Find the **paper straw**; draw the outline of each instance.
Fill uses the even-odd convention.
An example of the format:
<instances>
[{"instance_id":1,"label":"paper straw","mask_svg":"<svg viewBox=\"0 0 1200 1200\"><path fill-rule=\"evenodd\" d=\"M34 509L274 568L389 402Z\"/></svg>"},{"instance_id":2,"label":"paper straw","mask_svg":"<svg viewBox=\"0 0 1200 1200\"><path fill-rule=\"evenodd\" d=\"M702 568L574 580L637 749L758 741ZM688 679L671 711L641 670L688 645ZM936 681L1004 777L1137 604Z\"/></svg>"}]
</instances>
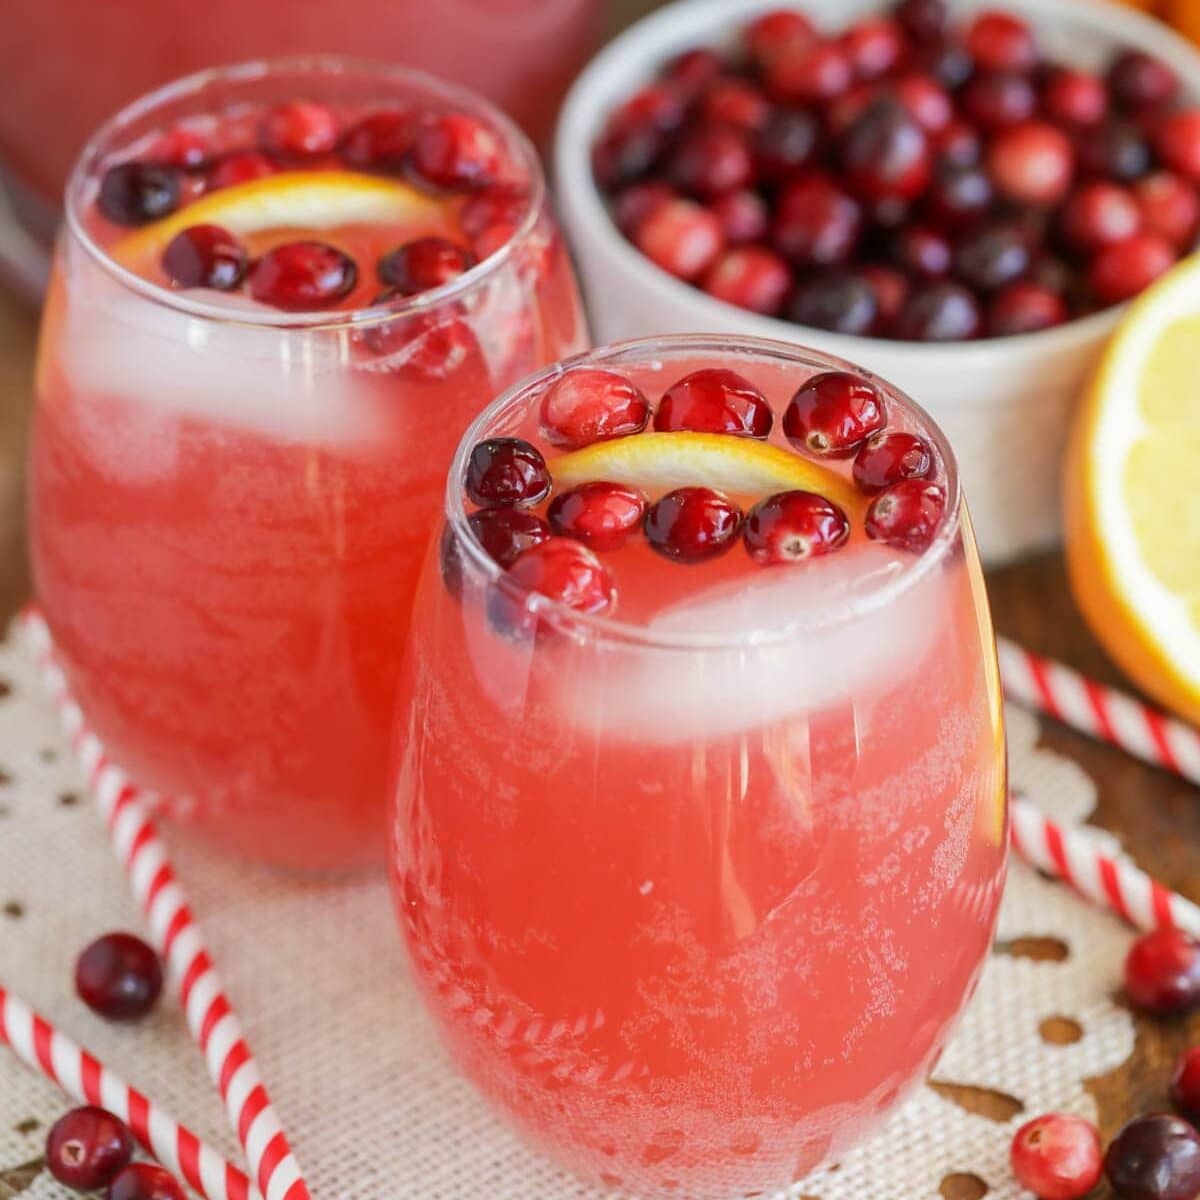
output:
<instances>
[{"instance_id":1,"label":"paper straw","mask_svg":"<svg viewBox=\"0 0 1200 1200\"><path fill-rule=\"evenodd\" d=\"M157 946L179 988L188 1026L201 1050L264 1200L309 1200L309 1192L203 938L139 790L105 754L102 744L89 728L56 662L48 626L36 610L27 609L21 618L42 669L44 681L57 706L64 729L80 761L134 895L143 910Z\"/></svg>"},{"instance_id":2,"label":"paper straw","mask_svg":"<svg viewBox=\"0 0 1200 1200\"><path fill-rule=\"evenodd\" d=\"M1121 691L1096 682L1062 663L1032 653L1002 637L997 642L1002 683L1005 694L1016 702L1050 716L1087 736L1119 747L1143 761L1168 770L1196 784L1200 784L1200 732Z\"/></svg>"},{"instance_id":3,"label":"paper straw","mask_svg":"<svg viewBox=\"0 0 1200 1200\"><path fill-rule=\"evenodd\" d=\"M126 1123L139 1143L174 1175L182 1178L206 1200L263 1200L246 1175L154 1103L0 984L0 1043L7 1043L22 1062L54 1083L76 1101L102 1107Z\"/></svg>"}]
</instances>

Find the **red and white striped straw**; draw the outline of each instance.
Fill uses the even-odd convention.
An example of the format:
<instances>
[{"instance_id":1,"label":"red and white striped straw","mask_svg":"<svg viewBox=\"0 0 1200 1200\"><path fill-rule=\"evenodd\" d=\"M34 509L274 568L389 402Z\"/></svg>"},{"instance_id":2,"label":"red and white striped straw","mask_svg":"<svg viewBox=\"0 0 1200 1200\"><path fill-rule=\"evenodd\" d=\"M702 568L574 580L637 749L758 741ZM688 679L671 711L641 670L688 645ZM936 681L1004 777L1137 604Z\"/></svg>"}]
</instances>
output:
<instances>
[{"instance_id":1,"label":"red and white striped straw","mask_svg":"<svg viewBox=\"0 0 1200 1200\"><path fill-rule=\"evenodd\" d=\"M1123 692L1097 682L1062 663L1035 654L1004 638L997 639L1001 679L1005 695L1018 703L1055 718L1079 732L1121 748L1141 760L1173 772L1193 783L1200 784L1200 732L1190 726L1170 717Z\"/></svg>"},{"instance_id":2,"label":"red and white striped straw","mask_svg":"<svg viewBox=\"0 0 1200 1200\"><path fill-rule=\"evenodd\" d=\"M7 1043L21 1061L57 1085L77 1102L100 1106L124 1121L140 1144L174 1175L183 1179L206 1200L263 1200L246 1175L146 1097L0 984L0 1043Z\"/></svg>"},{"instance_id":3,"label":"red and white striped straw","mask_svg":"<svg viewBox=\"0 0 1200 1200\"><path fill-rule=\"evenodd\" d=\"M157 946L179 988L188 1026L200 1049L265 1200L309 1200L309 1192L203 938L143 800L143 794L107 756L98 738L91 732L55 660L49 629L36 609L27 609L22 618L66 733L80 761L134 895L143 910Z\"/></svg>"}]
</instances>

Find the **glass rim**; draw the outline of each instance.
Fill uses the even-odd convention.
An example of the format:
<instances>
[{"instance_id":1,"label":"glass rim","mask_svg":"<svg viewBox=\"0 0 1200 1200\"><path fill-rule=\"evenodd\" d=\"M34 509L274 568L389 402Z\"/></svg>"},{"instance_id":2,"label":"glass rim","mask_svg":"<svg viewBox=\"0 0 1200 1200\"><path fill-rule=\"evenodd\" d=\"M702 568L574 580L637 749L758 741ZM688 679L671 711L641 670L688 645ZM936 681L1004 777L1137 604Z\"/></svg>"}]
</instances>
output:
<instances>
[{"instance_id":1,"label":"glass rim","mask_svg":"<svg viewBox=\"0 0 1200 1200\"><path fill-rule=\"evenodd\" d=\"M835 355L794 343L748 335L706 334L662 334L629 339L588 350L546 366L509 387L480 413L462 435L448 473L443 511L448 533L487 583L521 595L535 616L547 615L570 630L586 630L600 640L668 650L751 651L792 644L816 633L860 619L879 610L920 582L944 561L957 540L966 518L957 461L946 435L929 413L898 387L872 371ZM756 355L823 370L847 371L865 378L880 390L887 402L896 401L916 418L922 433L932 442L944 468L946 497L945 517L929 546L904 571L856 599L846 612L823 611L819 620L777 629L714 633L667 632L604 615L583 613L542 594L518 587L486 551L469 524L462 483L471 449L503 414L556 379L579 367L619 369L621 363L635 356L650 358L656 350L714 356Z\"/></svg>"},{"instance_id":2,"label":"glass rim","mask_svg":"<svg viewBox=\"0 0 1200 1200\"><path fill-rule=\"evenodd\" d=\"M546 195L546 181L540 158L528 137L504 112L481 95L416 68L335 54L303 54L249 60L200 70L175 79L138 97L106 120L94 131L75 160L64 191L64 223L66 232L116 283L153 303L208 322L287 330L325 330L356 329L436 309L474 290L507 264L535 230ZM123 129L174 101L195 93L214 83L247 83L287 73L366 78L404 83L454 107L486 118L513 148L530 183L524 214L504 244L462 274L434 289L347 311L278 312L226 307L219 303L189 297L185 291L174 291L145 279L117 262L88 231L82 215L83 193L89 179Z\"/></svg>"}]
</instances>

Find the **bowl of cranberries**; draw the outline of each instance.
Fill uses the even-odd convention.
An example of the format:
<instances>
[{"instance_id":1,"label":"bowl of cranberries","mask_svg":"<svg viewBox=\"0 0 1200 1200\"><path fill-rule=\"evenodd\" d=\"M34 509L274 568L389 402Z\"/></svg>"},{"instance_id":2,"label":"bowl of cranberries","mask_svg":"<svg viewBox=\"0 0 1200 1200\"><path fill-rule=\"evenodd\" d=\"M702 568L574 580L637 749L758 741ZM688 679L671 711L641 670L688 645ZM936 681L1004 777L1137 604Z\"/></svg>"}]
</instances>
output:
<instances>
[{"instance_id":1,"label":"bowl of cranberries","mask_svg":"<svg viewBox=\"0 0 1200 1200\"><path fill-rule=\"evenodd\" d=\"M772 337L816 346L894 379L933 413L956 447L985 559L999 563L1058 540L1058 469L1070 413L1090 367L1129 301L1195 247L1200 229L1200 53L1162 24L1133 10L1090 0L761 0L682 0L644 19L606 48L575 83L559 123L556 150L560 205L602 341L660 332L716 331Z\"/></svg>"}]
</instances>

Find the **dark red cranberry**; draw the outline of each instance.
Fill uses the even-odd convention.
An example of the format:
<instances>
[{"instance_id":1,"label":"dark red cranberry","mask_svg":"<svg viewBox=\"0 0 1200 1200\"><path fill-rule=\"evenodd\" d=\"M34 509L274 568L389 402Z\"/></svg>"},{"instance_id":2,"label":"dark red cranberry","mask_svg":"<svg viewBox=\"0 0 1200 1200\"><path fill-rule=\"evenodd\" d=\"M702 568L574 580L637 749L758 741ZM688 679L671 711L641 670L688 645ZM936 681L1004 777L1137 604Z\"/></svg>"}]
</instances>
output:
<instances>
[{"instance_id":1,"label":"dark red cranberry","mask_svg":"<svg viewBox=\"0 0 1200 1200\"><path fill-rule=\"evenodd\" d=\"M1109 89L1114 101L1123 108L1130 110L1165 107L1175 99L1179 89L1179 81L1174 71L1161 60L1143 51L1129 48L1118 54L1109 67L1107 79Z\"/></svg>"},{"instance_id":2,"label":"dark red cranberry","mask_svg":"<svg viewBox=\"0 0 1200 1200\"><path fill-rule=\"evenodd\" d=\"M764 315L773 315L779 312L792 286L792 272L782 258L764 247L749 245L729 249L716 261L703 278L702 286L707 293L721 300Z\"/></svg>"},{"instance_id":3,"label":"dark red cranberry","mask_svg":"<svg viewBox=\"0 0 1200 1200\"><path fill-rule=\"evenodd\" d=\"M276 162L264 154L254 151L233 152L218 160L212 167L208 174L206 184L209 191L241 184L268 177L278 173L280 168Z\"/></svg>"},{"instance_id":4,"label":"dark red cranberry","mask_svg":"<svg viewBox=\"0 0 1200 1200\"><path fill-rule=\"evenodd\" d=\"M934 138L934 149L938 162L945 165L959 167L975 167L980 161L982 153L982 139L979 132L974 126L956 117Z\"/></svg>"},{"instance_id":5,"label":"dark red cranberry","mask_svg":"<svg viewBox=\"0 0 1200 1200\"><path fill-rule=\"evenodd\" d=\"M398 173L404 168L416 134L416 124L411 113L400 110L380 110L363 117L346 131L339 146L339 155L347 165L358 170Z\"/></svg>"},{"instance_id":6,"label":"dark red cranberry","mask_svg":"<svg viewBox=\"0 0 1200 1200\"><path fill-rule=\"evenodd\" d=\"M905 51L904 32L896 20L883 16L861 18L842 35L842 43L858 79L873 80L887 75L898 65Z\"/></svg>"},{"instance_id":7,"label":"dark red cranberry","mask_svg":"<svg viewBox=\"0 0 1200 1200\"><path fill-rule=\"evenodd\" d=\"M980 68L987 71L1005 71L1028 72L1038 63L1038 48L1032 31L1023 20L1007 12L991 10L977 14L968 27L965 36L966 48Z\"/></svg>"},{"instance_id":8,"label":"dark red cranberry","mask_svg":"<svg viewBox=\"0 0 1200 1200\"><path fill-rule=\"evenodd\" d=\"M783 422L784 433L792 444L816 454L833 458L849 457L871 436L881 431L886 425L886 411L883 398L873 385L861 377L847 372L831 371L814 375L797 390L785 412Z\"/></svg>"},{"instance_id":9,"label":"dark red cranberry","mask_svg":"<svg viewBox=\"0 0 1200 1200\"><path fill-rule=\"evenodd\" d=\"M175 211L179 207L181 187L179 171L172 167L154 162L128 161L108 168L101 179L97 199L99 210L109 220L122 226L139 226L161 218Z\"/></svg>"},{"instance_id":10,"label":"dark red cranberry","mask_svg":"<svg viewBox=\"0 0 1200 1200\"><path fill-rule=\"evenodd\" d=\"M1089 285L1096 298L1105 303L1113 304L1132 298L1169 270L1178 257L1173 246L1159 235L1147 232L1138 234L1104 247L1095 255L1088 276Z\"/></svg>"},{"instance_id":11,"label":"dark red cranberry","mask_svg":"<svg viewBox=\"0 0 1200 1200\"><path fill-rule=\"evenodd\" d=\"M612 204L613 220L626 236L631 238L640 223L659 207L678 197L678 193L665 182L658 180L648 180L630 185L619 192L614 198Z\"/></svg>"},{"instance_id":12,"label":"dark red cranberry","mask_svg":"<svg viewBox=\"0 0 1200 1200\"><path fill-rule=\"evenodd\" d=\"M836 265L848 260L856 247L862 227L861 209L855 200L824 175L812 175L797 180L784 188L777 199L773 236L775 248L797 266L803 268Z\"/></svg>"},{"instance_id":13,"label":"dark red cranberry","mask_svg":"<svg viewBox=\"0 0 1200 1200\"><path fill-rule=\"evenodd\" d=\"M568 371L549 387L542 400L540 415L542 434L555 445L575 449L595 442L637 433L644 429L649 419L650 407L644 394L626 378L616 372L593 368L580 367Z\"/></svg>"},{"instance_id":14,"label":"dark red cranberry","mask_svg":"<svg viewBox=\"0 0 1200 1200\"><path fill-rule=\"evenodd\" d=\"M479 119L464 113L443 113L426 119L419 128L411 150L411 165L418 176L439 188L458 190L481 187L491 183L501 166L502 154L500 142L495 132Z\"/></svg>"},{"instance_id":15,"label":"dark red cranberry","mask_svg":"<svg viewBox=\"0 0 1200 1200\"><path fill-rule=\"evenodd\" d=\"M444 305L431 311L413 313L369 326L362 333L362 342L375 360L374 369L423 381L436 383L451 378L473 357L477 359L480 352L477 340L468 322L460 317L454 306ZM387 290L373 302L383 306L400 294Z\"/></svg>"},{"instance_id":16,"label":"dark red cranberry","mask_svg":"<svg viewBox=\"0 0 1200 1200\"><path fill-rule=\"evenodd\" d=\"M616 593L610 573L593 551L574 538L552 536L520 553L508 570L507 579L519 595L519 600L507 589L497 593L489 605L490 616L502 628L527 630L537 622L528 608L530 595L540 595L580 613L602 615L612 608L616 600Z\"/></svg>"},{"instance_id":17,"label":"dark red cranberry","mask_svg":"<svg viewBox=\"0 0 1200 1200\"><path fill-rule=\"evenodd\" d=\"M902 480L927 478L933 470L934 460L931 448L924 438L908 432L898 431L891 433L880 433L869 438L856 455L853 467L853 478L860 490L872 495Z\"/></svg>"},{"instance_id":18,"label":"dark red cranberry","mask_svg":"<svg viewBox=\"0 0 1200 1200\"><path fill-rule=\"evenodd\" d=\"M274 247L253 263L249 271L249 287L251 295L259 302L290 311L305 311L322 308L336 303L353 289L357 280L357 267L352 259L336 247L318 241L297 241Z\"/></svg>"},{"instance_id":19,"label":"dark red cranberry","mask_svg":"<svg viewBox=\"0 0 1200 1200\"><path fill-rule=\"evenodd\" d=\"M1035 332L1062 324L1068 317L1067 306L1061 294L1032 282L1021 281L1011 284L997 293L990 303L987 312L987 333L991 336L1005 336Z\"/></svg>"},{"instance_id":20,"label":"dark red cranberry","mask_svg":"<svg viewBox=\"0 0 1200 1200\"><path fill-rule=\"evenodd\" d=\"M575 538L596 551L610 551L618 549L632 532L642 524L646 508L646 499L640 491L624 484L605 481L590 481L557 495L548 508L549 525L555 534Z\"/></svg>"},{"instance_id":21,"label":"dark red cranberry","mask_svg":"<svg viewBox=\"0 0 1200 1200\"><path fill-rule=\"evenodd\" d=\"M1200 1047L1192 1047L1184 1052L1179 1058L1174 1069L1170 1085L1170 1095L1172 1103L1194 1124L1200 1117Z\"/></svg>"},{"instance_id":22,"label":"dark red cranberry","mask_svg":"<svg viewBox=\"0 0 1200 1200\"><path fill-rule=\"evenodd\" d=\"M949 10L944 0L900 0L893 9L893 14L896 20L915 42L919 42L940 38L946 28L949 17Z\"/></svg>"},{"instance_id":23,"label":"dark red cranberry","mask_svg":"<svg viewBox=\"0 0 1200 1200\"><path fill-rule=\"evenodd\" d=\"M732 370L717 368L705 368L693 372L680 379L665 391L655 412L653 428L661 432L689 431L765 438L770 434L774 415L762 393L749 381Z\"/></svg>"},{"instance_id":24,"label":"dark red cranberry","mask_svg":"<svg viewBox=\"0 0 1200 1200\"><path fill-rule=\"evenodd\" d=\"M851 525L844 511L828 498L808 491L796 490L773 495L757 503L747 515L742 530L744 544L752 559L763 566L799 562L837 550L848 540Z\"/></svg>"},{"instance_id":25,"label":"dark red cranberry","mask_svg":"<svg viewBox=\"0 0 1200 1200\"><path fill-rule=\"evenodd\" d=\"M889 87L893 94L927 133L934 137L944 131L954 117L954 108L950 96L938 82L926 73L911 71L896 80Z\"/></svg>"},{"instance_id":26,"label":"dark red cranberry","mask_svg":"<svg viewBox=\"0 0 1200 1200\"><path fill-rule=\"evenodd\" d=\"M1126 1124L1110 1145L1104 1159L1105 1172L1109 1182L1121 1200L1193 1200L1200 1190L1200 1135L1183 1119L1169 1114L1151 1114L1138 1117Z\"/></svg>"},{"instance_id":27,"label":"dark red cranberry","mask_svg":"<svg viewBox=\"0 0 1200 1200\"><path fill-rule=\"evenodd\" d=\"M302 159L321 157L332 152L338 141L339 133L338 121L332 110L321 104L304 101L292 101L272 107L263 115L258 132L260 145L267 153L281 158Z\"/></svg>"},{"instance_id":28,"label":"dark red cranberry","mask_svg":"<svg viewBox=\"0 0 1200 1200\"><path fill-rule=\"evenodd\" d=\"M873 103L849 128L842 143L842 162L850 188L867 199L877 201L893 198L910 201L924 190L931 176L932 158L928 136L902 103L885 97Z\"/></svg>"},{"instance_id":29,"label":"dark red cranberry","mask_svg":"<svg viewBox=\"0 0 1200 1200\"><path fill-rule=\"evenodd\" d=\"M1012 202L1035 206L1053 206L1062 201L1070 186L1074 170L1074 148L1068 137L1055 126L1043 121L1029 121L997 133L988 151L987 164L993 180L1001 193Z\"/></svg>"},{"instance_id":30,"label":"dark red cranberry","mask_svg":"<svg viewBox=\"0 0 1200 1200\"><path fill-rule=\"evenodd\" d=\"M1178 176L1168 171L1157 171L1134 184L1133 194L1140 213L1143 228L1164 238L1179 250L1189 249L1194 245L1200 221L1200 198L1194 188Z\"/></svg>"},{"instance_id":31,"label":"dark red cranberry","mask_svg":"<svg viewBox=\"0 0 1200 1200\"><path fill-rule=\"evenodd\" d=\"M153 949L141 939L131 934L116 932L101 936L86 947L77 960L75 971L75 985L80 998L99 1015L113 1021L135 1020L144 1017L154 1007L162 990L163 976L159 960Z\"/></svg>"},{"instance_id":32,"label":"dark red cranberry","mask_svg":"<svg viewBox=\"0 0 1200 1200\"><path fill-rule=\"evenodd\" d=\"M1032 118L1037 110L1037 93L1027 76L1010 72L980 72L971 78L964 87L961 98L963 110L967 118L985 130L991 131L1015 125Z\"/></svg>"},{"instance_id":33,"label":"dark red cranberry","mask_svg":"<svg viewBox=\"0 0 1200 1200\"><path fill-rule=\"evenodd\" d=\"M206 168L214 151L210 137L200 130L180 125L169 130L156 140L148 156L150 160L190 172Z\"/></svg>"},{"instance_id":34,"label":"dark red cranberry","mask_svg":"<svg viewBox=\"0 0 1200 1200\"><path fill-rule=\"evenodd\" d=\"M970 77L974 69L974 63L967 50L954 39L923 41L912 47L910 61L912 66L928 74L945 88L957 92Z\"/></svg>"},{"instance_id":35,"label":"dark red cranberry","mask_svg":"<svg viewBox=\"0 0 1200 1200\"><path fill-rule=\"evenodd\" d=\"M469 515L468 521L470 528L485 551L501 567L507 569L524 550L551 537L551 529L544 520L527 509L507 506L481 509Z\"/></svg>"},{"instance_id":36,"label":"dark red cranberry","mask_svg":"<svg viewBox=\"0 0 1200 1200\"><path fill-rule=\"evenodd\" d=\"M248 264L248 255L241 243L228 231L216 225L204 224L187 227L170 240L163 253L162 266L167 277L179 287L201 287L230 291L241 282Z\"/></svg>"},{"instance_id":37,"label":"dark red cranberry","mask_svg":"<svg viewBox=\"0 0 1200 1200\"><path fill-rule=\"evenodd\" d=\"M871 263L858 268L857 275L869 284L874 294L878 312L878 324L886 330L891 326L904 304L910 289L909 280L901 273L886 265Z\"/></svg>"},{"instance_id":38,"label":"dark red cranberry","mask_svg":"<svg viewBox=\"0 0 1200 1200\"><path fill-rule=\"evenodd\" d=\"M1143 935L1134 942L1127 955L1124 966L1124 980L1126 995L1136 1009L1158 1015L1167 1015L1186 1011L1200 1004L1200 944L1180 930L1164 928Z\"/></svg>"},{"instance_id":39,"label":"dark red cranberry","mask_svg":"<svg viewBox=\"0 0 1200 1200\"><path fill-rule=\"evenodd\" d=\"M825 108L824 113L824 123L826 135L836 143L842 138L853 124L870 106L884 94L884 85L880 82L863 81L856 84Z\"/></svg>"},{"instance_id":40,"label":"dark red cranberry","mask_svg":"<svg viewBox=\"0 0 1200 1200\"><path fill-rule=\"evenodd\" d=\"M869 537L895 547L913 552L921 552L929 545L941 523L945 507L945 492L939 484L922 479L907 479L882 490L872 501L866 515L865 528Z\"/></svg>"},{"instance_id":41,"label":"dark red cranberry","mask_svg":"<svg viewBox=\"0 0 1200 1200\"><path fill-rule=\"evenodd\" d=\"M166 1170L154 1164L139 1162L129 1164L114 1178L105 1195L105 1200L187 1200L183 1188Z\"/></svg>"},{"instance_id":42,"label":"dark red cranberry","mask_svg":"<svg viewBox=\"0 0 1200 1200\"><path fill-rule=\"evenodd\" d=\"M1082 131L1076 141L1076 155L1080 169L1085 173L1108 178L1120 182L1131 182L1149 172L1152 160L1150 148L1144 135L1136 125L1122 121L1107 121L1096 127Z\"/></svg>"},{"instance_id":43,"label":"dark red cranberry","mask_svg":"<svg viewBox=\"0 0 1200 1200\"><path fill-rule=\"evenodd\" d=\"M123 1122L101 1107L87 1106L74 1109L59 1118L51 1128L46 1140L46 1165L56 1180L74 1190L91 1191L105 1187L131 1159L134 1147L131 1133Z\"/></svg>"},{"instance_id":44,"label":"dark red cranberry","mask_svg":"<svg viewBox=\"0 0 1200 1200\"><path fill-rule=\"evenodd\" d=\"M669 62L662 72L662 79L688 95L697 95L722 74L725 68L724 58L714 50L706 47L699 47L680 54Z\"/></svg>"},{"instance_id":45,"label":"dark red cranberry","mask_svg":"<svg viewBox=\"0 0 1200 1200\"><path fill-rule=\"evenodd\" d=\"M759 130L764 127L771 114L771 105L762 90L747 80L735 77L716 80L706 91L701 102L701 114L706 121L739 129L749 133Z\"/></svg>"},{"instance_id":46,"label":"dark red cranberry","mask_svg":"<svg viewBox=\"0 0 1200 1200\"><path fill-rule=\"evenodd\" d=\"M1095 125L1106 117L1108 112L1108 97L1103 81L1094 73L1086 70L1055 66L1048 74L1042 88L1042 110L1047 119L1061 125L1084 127Z\"/></svg>"},{"instance_id":47,"label":"dark red cranberry","mask_svg":"<svg viewBox=\"0 0 1200 1200\"><path fill-rule=\"evenodd\" d=\"M549 492L551 484L550 474L543 456L533 445L522 439L510 437L485 439L474 446L469 457L464 487L470 499L481 507L538 504Z\"/></svg>"},{"instance_id":48,"label":"dark red cranberry","mask_svg":"<svg viewBox=\"0 0 1200 1200\"><path fill-rule=\"evenodd\" d=\"M893 240L893 258L901 268L920 278L932 279L944 277L950 270L953 252L950 242L941 234L931 227L918 225L909 225L900 230Z\"/></svg>"},{"instance_id":49,"label":"dark red cranberry","mask_svg":"<svg viewBox=\"0 0 1200 1200\"><path fill-rule=\"evenodd\" d=\"M1125 187L1106 181L1096 181L1083 184L1074 192L1062 210L1060 217L1060 228L1066 241L1076 249L1089 252L1132 236L1141 228L1141 212L1132 194Z\"/></svg>"},{"instance_id":50,"label":"dark red cranberry","mask_svg":"<svg viewBox=\"0 0 1200 1200\"><path fill-rule=\"evenodd\" d=\"M633 182L646 175L654 165L663 147L663 134L652 128L644 127L618 128L607 130L596 143L592 151L592 169L598 184L605 190L612 191Z\"/></svg>"},{"instance_id":51,"label":"dark red cranberry","mask_svg":"<svg viewBox=\"0 0 1200 1200\"><path fill-rule=\"evenodd\" d=\"M774 111L756 137L754 143L755 163L757 172L762 179L770 181L785 180L816 162L820 144L820 127L816 118L805 109L780 108Z\"/></svg>"},{"instance_id":52,"label":"dark red cranberry","mask_svg":"<svg viewBox=\"0 0 1200 1200\"><path fill-rule=\"evenodd\" d=\"M1060 1113L1051 1113L1036 1118L1022 1125L1013 1137L1010 1150L1011 1165L1018 1182L1041 1200L1081 1200L1100 1180L1103 1168L1103 1150L1098 1132L1092 1124L1081 1117Z\"/></svg>"},{"instance_id":53,"label":"dark red cranberry","mask_svg":"<svg viewBox=\"0 0 1200 1200\"><path fill-rule=\"evenodd\" d=\"M1191 108L1166 117L1158 128L1155 139L1156 148L1165 165L1195 184L1200 184L1200 108Z\"/></svg>"},{"instance_id":54,"label":"dark red cranberry","mask_svg":"<svg viewBox=\"0 0 1200 1200\"><path fill-rule=\"evenodd\" d=\"M940 225L953 230L961 230L978 223L991 209L993 198L993 186L987 174L976 166L959 166L943 163L937 169L925 199L925 206L930 218Z\"/></svg>"},{"instance_id":55,"label":"dark red cranberry","mask_svg":"<svg viewBox=\"0 0 1200 1200\"><path fill-rule=\"evenodd\" d=\"M813 25L803 13L795 9L779 9L767 13L757 18L746 27L743 36L751 55L761 64L768 64L784 49L812 40L815 35Z\"/></svg>"},{"instance_id":56,"label":"dark red cranberry","mask_svg":"<svg viewBox=\"0 0 1200 1200\"><path fill-rule=\"evenodd\" d=\"M790 319L799 324L849 335L865 336L875 332L880 319L881 306L876 289L864 275L843 270L829 270L804 280L796 289L789 307Z\"/></svg>"},{"instance_id":57,"label":"dark red cranberry","mask_svg":"<svg viewBox=\"0 0 1200 1200\"><path fill-rule=\"evenodd\" d=\"M764 81L770 94L781 103L809 105L826 104L846 91L854 81L854 68L848 53L838 42L813 40L783 48L771 61L765 70Z\"/></svg>"},{"instance_id":58,"label":"dark red cranberry","mask_svg":"<svg viewBox=\"0 0 1200 1200\"><path fill-rule=\"evenodd\" d=\"M713 125L700 127L685 135L667 160L666 169L669 180L683 191L699 197L712 197L747 185L752 180L754 167L752 155L745 136L740 132L727 126Z\"/></svg>"},{"instance_id":59,"label":"dark red cranberry","mask_svg":"<svg viewBox=\"0 0 1200 1200\"><path fill-rule=\"evenodd\" d=\"M1027 274L1028 281L1063 296L1070 292L1076 281L1076 273L1062 258L1043 252L1036 255Z\"/></svg>"},{"instance_id":60,"label":"dark red cranberry","mask_svg":"<svg viewBox=\"0 0 1200 1200\"><path fill-rule=\"evenodd\" d=\"M975 230L968 232L956 247L954 259L955 271L963 281L976 290L983 292L995 291L1015 281L1025 274L1031 262L1029 245L1023 231L1013 223L992 223Z\"/></svg>"},{"instance_id":61,"label":"dark red cranberry","mask_svg":"<svg viewBox=\"0 0 1200 1200\"><path fill-rule=\"evenodd\" d=\"M770 212L767 203L758 192L748 189L740 189L716 198L709 204L709 208L720 224L727 242L733 245L758 241L764 238L769 230Z\"/></svg>"},{"instance_id":62,"label":"dark red cranberry","mask_svg":"<svg viewBox=\"0 0 1200 1200\"><path fill-rule=\"evenodd\" d=\"M941 281L925 285L913 291L894 323L894 335L903 340L942 342L966 340L978 335L982 321L978 305L972 293L965 288L950 282Z\"/></svg>"},{"instance_id":63,"label":"dark red cranberry","mask_svg":"<svg viewBox=\"0 0 1200 1200\"><path fill-rule=\"evenodd\" d=\"M634 242L647 257L668 272L680 278L692 280L704 273L718 257L724 247L724 235L720 223L714 214L692 201L680 198L654 209L642 221L635 232Z\"/></svg>"},{"instance_id":64,"label":"dark red cranberry","mask_svg":"<svg viewBox=\"0 0 1200 1200\"><path fill-rule=\"evenodd\" d=\"M727 551L731 547L739 532L742 516L737 506L720 492L705 487L689 486L670 492L650 506L645 517L645 531L649 545L663 556L683 562L697 562L712 558Z\"/></svg>"},{"instance_id":65,"label":"dark red cranberry","mask_svg":"<svg viewBox=\"0 0 1200 1200\"><path fill-rule=\"evenodd\" d=\"M411 295L442 286L458 277L474 265L473 255L467 249L445 238L431 236L414 240L392 250L380 259L377 270L380 280L404 295Z\"/></svg>"}]
</instances>

